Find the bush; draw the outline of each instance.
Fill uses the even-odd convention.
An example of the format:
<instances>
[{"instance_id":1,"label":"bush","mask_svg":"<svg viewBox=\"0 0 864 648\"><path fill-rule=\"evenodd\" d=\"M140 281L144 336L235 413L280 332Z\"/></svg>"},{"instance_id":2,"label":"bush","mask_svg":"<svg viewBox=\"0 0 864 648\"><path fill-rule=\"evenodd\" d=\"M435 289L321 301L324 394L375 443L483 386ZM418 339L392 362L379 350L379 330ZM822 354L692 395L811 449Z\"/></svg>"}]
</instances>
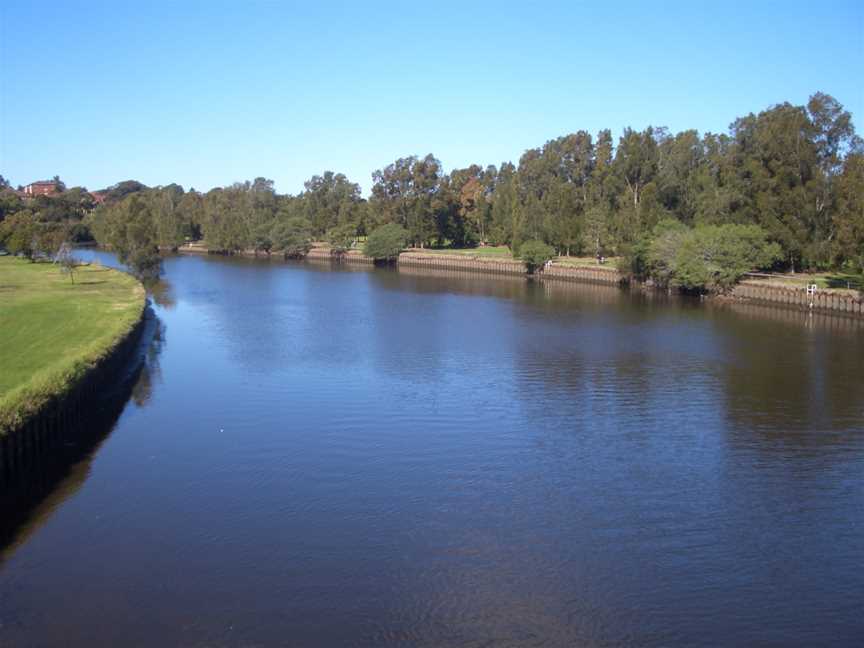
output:
<instances>
[{"instance_id":1,"label":"bush","mask_svg":"<svg viewBox=\"0 0 864 648\"><path fill-rule=\"evenodd\" d=\"M93 242L94 240L93 236L88 226L82 223L76 223L69 229L69 238L72 243L82 243Z\"/></svg>"},{"instance_id":2,"label":"bush","mask_svg":"<svg viewBox=\"0 0 864 648\"><path fill-rule=\"evenodd\" d=\"M754 225L703 225L692 229L673 219L664 219L655 226L650 235L639 240L624 252L619 269L624 273L641 279L650 278L662 286L674 286L690 291L724 292L732 288L747 272L772 266L780 259L781 251L777 244L769 242L765 231Z\"/></svg>"},{"instance_id":3,"label":"bush","mask_svg":"<svg viewBox=\"0 0 864 648\"><path fill-rule=\"evenodd\" d=\"M364 254L378 261L385 261L389 262L395 260L406 246L408 239L408 232L402 227L394 223L390 223L377 228L370 233L364 247Z\"/></svg>"},{"instance_id":4,"label":"bush","mask_svg":"<svg viewBox=\"0 0 864 648\"><path fill-rule=\"evenodd\" d=\"M747 272L771 266L781 258L781 249L777 243L768 243L766 232L756 225L728 225L698 227L685 237L676 252L674 278L677 283L687 289L704 289L721 292L731 289Z\"/></svg>"},{"instance_id":5,"label":"bush","mask_svg":"<svg viewBox=\"0 0 864 648\"><path fill-rule=\"evenodd\" d=\"M353 245L357 237L356 226L349 224L343 224L332 229L328 232L326 238L330 246L332 254L341 255L346 253Z\"/></svg>"},{"instance_id":6,"label":"bush","mask_svg":"<svg viewBox=\"0 0 864 648\"><path fill-rule=\"evenodd\" d=\"M311 237L311 231L308 223L304 218L296 216L276 223L271 231L271 237L273 248L280 250L286 258L301 258L306 256L312 246Z\"/></svg>"},{"instance_id":7,"label":"bush","mask_svg":"<svg viewBox=\"0 0 864 648\"><path fill-rule=\"evenodd\" d=\"M261 223L253 229L251 241L253 249L257 255L259 251L264 252L269 255L273 246L273 242L271 234L272 228L269 223Z\"/></svg>"},{"instance_id":8,"label":"bush","mask_svg":"<svg viewBox=\"0 0 864 648\"><path fill-rule=\"evenodd\" d=\"M36 254L36 243L38 224L33 216L27 212L20 212L7 217L0 225L0 242L11 255L22 255L33 261Z\"/></svg>"},{"instance_id":9,"label":"bush","mask_svg":"<svg viewBox=\"0 0 864 648\"><path fill-rule=\"evenodd\" d=\"M539 268L543 267L545 263L555 257L555 250L550 246L538 240L530 240L521 244L519 250L520 256L525 264L528 273L532 274Z\"/></svg>"},{"instance_id":10,"label":"bush","mask_svg":"<svg viewBox=\"0 0 864 648\"><path fill-rule=\"evenodd\" d=\"M667 286L674 282L676 275L678 259L678 253L685 241L691 234L691 230L681 222L673 219L664 219L654 227L650 241L642 243L640 251L643 257L641 261L643 274L648 273L660 286Z\"/></svg>"}]
</instances>

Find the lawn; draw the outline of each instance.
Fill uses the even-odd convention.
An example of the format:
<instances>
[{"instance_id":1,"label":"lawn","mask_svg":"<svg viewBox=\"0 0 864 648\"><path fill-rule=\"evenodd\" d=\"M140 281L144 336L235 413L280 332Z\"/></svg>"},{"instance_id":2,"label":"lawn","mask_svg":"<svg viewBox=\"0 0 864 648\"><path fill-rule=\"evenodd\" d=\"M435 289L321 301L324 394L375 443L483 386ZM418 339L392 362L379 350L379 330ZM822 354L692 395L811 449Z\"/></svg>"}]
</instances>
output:
<instances>
[{"instance_id":1,"label":"lawn","mask_svg":"<svg viewBox=\"0 0 864 648\"><path fill-rule=\"evenodd\" d=\"M0 388L0 432L35 411L54 395L70 388L136 324L144 307L145 290L134 278L121 272L97 265L81 266L74 272L75 284L52 263L31 263L20 258L2 257L0 261Z\"/></svg>"},{"instance_id":2,"label":"lawn","mask_svg":"<svg viewBox=\"0 0 864 648\"><path fill-rule=\"evenodd\" d=\"M596 257L590 256L581 257L569 256L561 256L554 259L554 264L571 267L597 267L612 270L617 270L617 265L618 257L607 257L603 264L599 264Z\"/></svg>"},{"instance_id":3,"label":"lawn","mask_svg":"<svg viewBox=\"0 0 864 648\"><path fill-rule=\"evenodd\" d=\"M775 274L767 275L772 283L778 283L797 286L802 286L814 284L823 289L843 290L864 291L864 275L838 272L822 272L818 273Z\"/></svg>"},{"instance_id":4,"label":"lawn","mask_svg":"<svg viewBox=\"0 0 864 648\"><path fill-rule=\"evenodd\" d=\"M483 247L467 248L413 248L408 251L412 252L433 254L454 255L458 255L472 257L489 257L507 259L512 259L512 255L510 249L506 246L481 246Z\"/></svg>"},{"instance_id":5,"label":"lawn","mask_svg":"<svg viewBox=\"0 0 864 648\"><path fill-rule=\"evenodd\" d=\"M457 249L445 248L424 249L412 248L410 252L449 255L458 255L479 258L490 258L508 260L514 259L510 250L507 246L486 246L482 247ZM615 270L617 258L607 258L603 265L598 264L596 257L590 256L583 257L569 256L561 256L553 259L554 264L570 267L601 267Z\"/></svg>"}]
</instances>

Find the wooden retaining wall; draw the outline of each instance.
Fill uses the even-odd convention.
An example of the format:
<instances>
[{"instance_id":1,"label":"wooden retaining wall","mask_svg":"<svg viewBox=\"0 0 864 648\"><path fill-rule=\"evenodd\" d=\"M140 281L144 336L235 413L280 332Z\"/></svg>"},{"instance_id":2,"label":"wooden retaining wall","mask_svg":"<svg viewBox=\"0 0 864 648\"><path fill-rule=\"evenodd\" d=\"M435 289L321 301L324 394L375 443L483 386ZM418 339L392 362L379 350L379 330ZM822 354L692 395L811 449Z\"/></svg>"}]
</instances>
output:
<instances>
[{"instance_id":1,"label":"wooden retaining wall","mask_svg":"<svg viewBox=\"0 0 864 648\"><path fill-rule=\"evenodd\" d=\"M624 278L617 270L610 268L587 266L576 267L553 263L541 273L541 277L545 279L550 278L582 282L600 283L610 285L617 285L621 284Z\"/></svg>"},{"instance_id":2,"label":"wooden retaining wall","mask_svg":"<svg viewBox=\"0 0 864 648\"><path fill-rule=\"evenodd\" d=\"M861 296L857 296L852 293L829 290L817 290L815 294L809 296L805 287L798 287L770 285L765 282L751 281L742 282L734 288L732 294L735 298L754 301L781 305L792 308L836 312L859 316L864 315L864 301Z\"/></svg>"},{"instance_id":3,"label":"wooden retaining wall","mask_svg":"<svg viewBox=\"0 0 864 648\"><path fill-rule=\"evenodd\" d=\"M814 296L807 295L806 288L775 285L755 280L747 280L736 286L732 293L735 299L778 305L783 307L864 316L864 301L860 295L842 291L818 290ZM397 261L400 266L492 275L525 276L526 272L522 261L447 254L434 254L419 252L403 252ZM603 284L612 286L624 283L625 277L613 268L594 266L571 266L553 262L534 277L544 280L550 279ZM333 256L328 248L316 247L311 250L306 258L310 261L327 262L339 260L353 264L374 265L374 260L353 249L340 257ZM207 249L198 245L181 247L180 252L207 253ZM255 256L249 251L243 255Z\"/></svg>"},{"instance_id":4,"label":"wooden retaining wall","mask_svg":"<svg viewBox=\"0 0 864 648\"><path fill-rule=\"evenodd\" d=\"M398 266L415 267L462 272L495 275L526 276L525 265L521 261L501 259L487 259L465 255L430 254L419 252L405 252L399 255ZM541 279L555 279L616 285L621 283L623 276L614 269L598 267L577 267L553 263L535 276ZM364 256L358 251L352 251L341 257L346 261L354 263L374 264L373 260ZM326 248L313 248L306 258L312 260L333 260L334 258Z\"/></svg>"},{"instance_id":5,"label":"wooden retaining wall","mask_svg":"<svg viewBox=\"0 0 864 648\"><path fill-rule=\"evenodd\" d=\"M311 249L305 258L310 261L318 261L337 262L341 261L358 264L373 265L374 261L372 258L364 256L359 250L351 250L341 255L334 255L329 248L320 248L316 247Z\"/></svg>"},{"instance_id":6,"label":"wooden retaining wall","mask_svg":"<svg viewBox=\"0 0 864 648\"><path fill-rule=\"evenodd\" d=\"M113 350L69 392L52 400L41 410L16 427L6 431L0 438L0 490L24 476L58 445L74 441L77 434L88 430L106 405L106 401L118 393L118 388L123 384L124 371L138 349L146 323L145 315L150 311L145 307L138 322Z\"/></svg>"},{"instance_id":7,"label":"wooden retaining wall","mask_svg":"<svg viewBox=\"0 0 864 648\"><path fill-rule=\"evenodd\" d=\"M510 260L497 260L468 257L460 255L428 254L413 252L400 253L398 262L399 266L406 266L427 268L500 275L525 275L525 268L522 262Z\"/></svg>"}]
</instances>

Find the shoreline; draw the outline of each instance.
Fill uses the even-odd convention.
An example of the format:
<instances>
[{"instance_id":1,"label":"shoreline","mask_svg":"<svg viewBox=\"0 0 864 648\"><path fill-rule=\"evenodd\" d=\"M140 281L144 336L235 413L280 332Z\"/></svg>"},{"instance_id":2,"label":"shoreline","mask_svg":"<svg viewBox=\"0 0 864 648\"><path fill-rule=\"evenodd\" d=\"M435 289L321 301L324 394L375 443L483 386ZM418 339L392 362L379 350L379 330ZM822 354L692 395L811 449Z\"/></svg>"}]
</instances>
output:
<instances>
[{"instance_id":1,"label":"shoreline","mask_svg":"<svg viewBox=\"0 0 864 648\"><path fill-rule=\"evenodd\" d=\"M128 326L124 324L111 338L99 341L94 348L79 356L69 365L52 371L45 386L27 381L11 391L22 390L0 410L0 483L8 483L18 474L32 466L61 441L66 441L65 434L81 427L81 423L89 417L92 409L101 409L103 400L121 380L123 371L138 346L147 321L148 303L143 286L137 280L130 288L134 311ZM105 268L111 272L121 271Z\"/></svg>"},{"instance_id":2,"label":"shoreline","mask_svg":"<svg viewBox=\"0 0 864 648\"><path fill-rule=\"evenodd\" d=\"M728 294L708 297L706 301L768 304L800 311L820 312L858 317L864 317L864 295L855 296L848 291L820 289L813 295L808 294L806 286L770 285L769 280L746 278ZM441 253L432 254L413 251L400 253L397 265L498 275L528 276L523 263L516 260ZM612 285L624 285L627 279L615 269L598 266L572 266L552 262L545 270L532 276L542 280L555 280ZM326 247L313 247L304 259L316 262L343 262L368 265L373 265L374 261L357 250L352 250L337 258ZM199 244L180 246L176 251L181 254L218 254ZM236 255L253 258L272 258L280 255L257 254L252 251L246 250ZM653 290L648 286L642 285L643 290Z\"/></svg>"}]
</instances>

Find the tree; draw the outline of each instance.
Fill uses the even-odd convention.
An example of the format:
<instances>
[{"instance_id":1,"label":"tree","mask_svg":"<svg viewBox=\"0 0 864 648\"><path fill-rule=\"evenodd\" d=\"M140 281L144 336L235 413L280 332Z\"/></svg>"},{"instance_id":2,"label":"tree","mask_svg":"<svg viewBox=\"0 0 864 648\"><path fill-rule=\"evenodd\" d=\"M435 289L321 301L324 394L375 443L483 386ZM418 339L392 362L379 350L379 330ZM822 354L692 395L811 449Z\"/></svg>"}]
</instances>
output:
<instances>
[{"instance_id":1,"label":"tree","mask_svg":"<svg viewBox=\"0 0 864 648\"><path fill-rule=\"evenodd\" d=\"M536 270L543 268L547 262L554 258L555 254L555 250L550 246L538 240L529 240L522 244L520 250L520 256L526 267L528 274L534 274Z\"/></svg>"},{"instance_id":2,"label":"tree","mask_svg":"<svg viewBox=\"0 0 864 648\"><path fill-rule=\"evenodd\" d=\"M657 144L654 135L654 128L648 127L644 132L638 132L626 127L619 141L614 162L615 171L625 183L637 224L640 213L640 200L647 185L653 180L657 170L658 159Z\"/></svg>"},{"instance_id":3,"label":"tree","mask_svg":"<svg viewBox=\"0 0 864 648\"><path fill-rule=\"evenodd\" d=\"M675 253L673 276L675 283L689 290L706 290L720 292L728 291L748 272L770 266L782 256L779 245L768 242L766 233L756 225L741 225L727 224L719 226L706 226L698 227L682 237Z\"/></svg>"},{"instance_id":4,"label":"tree","mask_svg":"<svg viewBox=\"0 0 864 648\"><path fill-rule=\"evenodd\" d=\"M337 256L341 256L347 253L352 247L357 237L356 227L348 222L331 229L327 234L327 240L330 245L331 253Z\"/></svg>"},{"instance_id":5,"label":"tree","mask_svg":"<svg viewBox=\"0 0 864 648\"><path fill-rule=\"evenodd\" d=\"M0 223L7 217L25 208L22 200L15 192L10 190L7 188L2 188L0 191Z\"/></svg>"},{"instance_id":6,"label":"tree","mask_svg":"<svg viewBox=\"0 0 864 648\"><path fill-rule=\"evenodd\" d=\"M147 188L146 185L134 180L127 180L113 185L105 190L106 196L106 202L113 202L120 201L128 195L141 191Z\"/></svg>"},{"instance_id":7,"label":"tree","mask_svg":"<svg viewBox=\"0 0 864 648\"><path fill-rule=\"evenodd\" d=\"M101 241L116 251L119 260L128 267L133 274L144 281L152 281L158 278L161 273L161 266L156 229L150 209L145 197L136 192L130 195L116 206L110 206L105 210L102 222L96 227L102 237Z\"/></svg>"},{"instance_id":8,"label":"tree","mask_svg":"<svg viewBox=\"0 0 864 648\"><path fill-rule=\"evenodd\" d=\"M303 214L311 224L313 234L319 236L339 225L352 222L356 227L358 219L357 206L362 202L359 185L349 181L345 175L326 170L321 176L316 175L304 183L305 191L298 197L302 204Z\"/></svg>"},{"instance_id":9,"label":"tree","mask_svg":"<svg viewBox=\"0 0 864 648\"><path fill-rule=\"evenodd\" d=\"M824 236L817 225L819 211L814 192L818 184L818 152L814 141L812 125L804 107L784 103L764 111L757 116L751 115L737 120L732 126L733 141L729 153L734 171L729 181L739 198L732 215L736 222L758 224L776 241L782 246L787 263L793 270L802 263L808 265L817 261L808 245Z\"/></svg>"},{"instance_id":10,"label":"tree","mask_svg":"<svg viewBox=\"0 0 864 648\"><path fill-rule=\"evenodd\" d=\"M55 256L55 263L60 266L61 273L69 275L72 282L74 285L74 273L77 267L78 263L72 253L71 247L67 243L63 243Z\"/></svg>"},{"instance_id":11,"label":"tree","mask_svg":"<svg viewBox=\"0 0 864 648\"><path fill-rule=\"evenodd\" d=\"M0 242L10 254L16 255L20 254L34 262L37 250L36 241L38 224L34 216L28 211L19 211L5 219L0 225Z\"/></svg>"},{"instance_id":12,"label":"tree","mask_svg":"<svg viewBox=\"0 0 864 648\"><path fill-rule=\"evenodd\" d=\"M680 221L670 218L662 221L655 226L645 252L645 268L648 274L661 286L667 286L676 279L679 259L678 254L683 242L691 235L691 230Z\"/></svg>"},{"instance_id":13,"label":"tree","mask_svg":"<svg viewBox=\"0 0 864 648\"><path fill-rule=\"evenodd\" d=\"M257 257L258 252L264 252L269 256L273 247L273 239L272 235L273 227L270 223L265 222L256 226L252 233L252 247Z\"/></svg>"},{"instance_id":14,"label":"tree","mask_svg":"<svg viewBox=\"0 0 864 648\"><path fill-rule=\"evenodd\" d=\"M381 220L386 223L396 223L408 231L409 239L415 246L423 247L431 241L437 232L434 199L441 189L442 178L441 163L430 153L422 159L415 156L399 159L382 170L378 170L373 173L372 200Z\"/></svg>"},{"instance_id":15,"label":"tree","mask_svg":"<svg viewBox=\"0 0 864 648\"><path fill-rule=\"evenodd\" d=\"M604 256L608 243L609 230L608 223L608 212L602 205L598 204L588 209L585 214L585 222L584 229L582 233L584 247L594 256L598 258Z\"/></svg>"},{"instance_id":16,"label":"tree","mask_svg":"<svg viewBox=\"0 0 864 648\"><path fill-rule=\"evenodd\" d=\"M167 187L150 190L143 192L148 200L154 221L158 245L162 248L174 250L185 241L184 231L181 214L177 208L183 193L182 188L177 185L170 185Z\"/></svg>"},{"instance_id":17,"label":"tree","mask_svg":"<svg viewBox=\"0 0 864 648\"><path fill-rule=\"evenodd\" d=\"M492 199L490 235L490 241L494 244L502 244L512 246L519 216L518 193L516 170L512 163L503 163L499 170Z\"/></svg>"},{"instance_id":18,"label":"tree","mask_svg":"<svg viewBox=\"0 0 864 648\"><path fill-rule=\"evenodd\" d=\"M380 225L394 223L404 228L412 245L469 246L488 243L508 245L517 257L525 240L539 240L563 254L625 255L624 269L638 277L650 272L649 249L654 240L654 273L659 282L673 282L669 240L660 241L653 231L658 224L671 219L690 227L756 224L783 249L783 268L851 268L863 267L860 170L864 144L855 132L849 112L832 96L816 92L804 107L783 103L733 121L727 134L700 134L691 129L674 135L665 128L625 129L615 147L611 131L602 129L595 137L579 130L523 152L517 167L508 161L485 169L475 163L446 174L434 155L402 157L374 173L371 200L360 197L360 187L332 170L310 178L299 195L276 195L273 182L263 177L211 190L205 195L173 185L151 189L136 181L121 182L107 190L105 203L94 209L89 193L78 187L50 196L24 198L0 185L0 220L27 210L39 225L39 237L44 223L80 224L79 236L86 236L86 227L101 242L106 241L113 210L135 194L146 198L157 241L162 247L173 247L185 239L203 240L209 249L230 254L249 249L270 253L274 231L291 238L283 223L299 217L311 237L326 236L337 253L350 245L355 235L365 235ZM306 254L303 236L292 254Z\"/></svg>"},{"instance_id":19,"label":"tree","mask_svg":"<svg viewBox=\"0 0 864 648\"><path fill-rule=\"evenodd\" d=\"M833 216L834 228L837 233L835 245L834 262L837 267L847 266L851 270L864 273L864 153L850 153L845 159L843 169L835 184L836 206Z\"/></svg>"},{"instance_id":20,"label":"tree","mask_svg":"<svg viewBox=\"0 0 864 648\"><path fill-rule=\"evenodd\" d=\"M307 255L312 246L311 233L307 220L295 216L276 223L271 232L271 236L274 248L281 251L285 258L301 258Z\"/></svg>"},{"instance_id":21,"label":"tree","mask_svg":"<svg viewBox=\"0 0 864 648\"><path fill-rule=\"evenodd\" d=\"M370 233L364 247L364 254L380 262L391 262L397 259L405 247L409 238L409 234L401 225L394 223L388 223L377 228Z\"/></svg>"}]
</instances>

